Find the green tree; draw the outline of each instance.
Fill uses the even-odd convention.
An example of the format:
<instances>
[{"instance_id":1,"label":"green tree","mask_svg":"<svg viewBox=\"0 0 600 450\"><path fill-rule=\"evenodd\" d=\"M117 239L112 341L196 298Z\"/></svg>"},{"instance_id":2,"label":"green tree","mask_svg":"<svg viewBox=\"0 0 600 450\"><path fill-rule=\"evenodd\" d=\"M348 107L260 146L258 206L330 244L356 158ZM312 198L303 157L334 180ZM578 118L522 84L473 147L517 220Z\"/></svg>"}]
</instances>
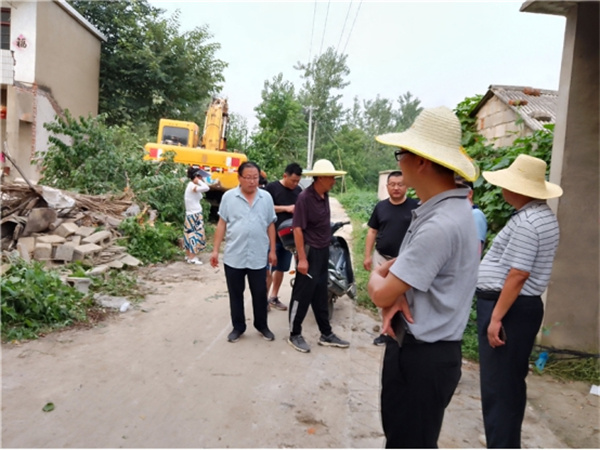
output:
<instances>
[{"instance_id":1,"label":"green tree","mask_svg":"<svg viewBox=\"0 0 600 450\"><path fill-rule=\"evenodd\" d=\"M182 224L185 213L182 199L185 186L180 180L184 175L185 169L183 165L172 162L172 158L158 163L143 160L143 145L145 137L137 134L135 129L128 126L106 126L105 115L75 119L66 111L65 116L43 126L52 133L49 139L49 147L47 151L38 155L42 176L41 183L45 185L91 195L119 193L129 190L134 193L138 201L149 204L152 208L157 210L160 220Z\"/></svg>"},{"instance_id":2,"label":"green tree","mask_svg":"<svg viewBox=\"0 0 600 450\"><path fill-rule=\"evenodd\" d=\"M420 105L420 101L417 97L413 99L410 91L408 91L398 98L399 108L395 113L395 131L403 131L409 128L423 109Z\"/></svg>"},{"instance_id":3,"label":"green tree","mask_svg":"<svg viewBox=\"0 0 600 450\"><path fill-rule=\"evenodd\" d=\"M307 127L302 106L296 97L293 83L283 79L284 74L280 73L270 81L265 81L261 95L262 101L255 109L258 120L257 132L252 135L252 144L248 151L248 157L259 164L268 174L275 173L282 173L285 166L291 162L297 162L301 164L302 160L306 155L306 145Z\"/></svg>"},{"instance_id":4,"label":"green tree","mask_svg":"<svg viewBox=\"0 0 600 450\"><path fill-rule=\"evenodd\" d=\"M483 96L475 96L467 98L457 105L455 112L460 120L463 133L462 142L465 149L478 165L481 171L494 171L508 167L522 153L542 159L547 163L547 176L549 175L554 131L554 124L545 125L543 129L537 130L530 135L516 138L510 146L500 147L495 147L476 131L476 119L470 114ZM504 201L500 188L487 183L482 176L474 184L474 201L485 214L488 221L488 246L499 230L505 225L514 209Z\"/></svg>"},{"instance_id":5,"label":"green tree","mask_svg":"<svg viewBox=\"0 0 600 450\"><path fill-rule=\"evenodd\" d=\"M307 108L313 108L313 119L318 126L317 137L317 144L314 149L316 155L318 143L331 139L334 132L340 127L344 114L341 91L350 83L345 78L351 73L346 63L347 55L337 53L331 46L322 54L314 58L312 62L305 64L298 62L294 69L301 70L301 77L304 81L299 97L300 102Z\"/></svg>"},{"instance_id":6,"label":"green tree","mask_svg":"<svg viewBox=\"0 0 600 450\"><path fill-rule=\"evenodd\" d=\"M221 44L208 42L212 37L206 25L197 27L190 32L179 33L179 10L167 19L162 18L163 10L152 6L145 0L92 2L85 0L74 0L71 4L108 38L102 46L100 73L100 111L107 114L107 124L138 123L151 123L155 125L161 117L167 117L203 123L205 107L212 95L218 93L224 80L222 73L226 63L214 57Z\"/></svg>"},{"instance_id":7,"label":"green tree","mask_svg":"<svg viewBox=\"0 0 600 450\"><path fill-rule=\"evenodd\" d=\"M229 117L227 145L227 150L244 153L249 145L249 137L248 124L246 118L235 113L229 113Z\"/></svg>"}]
</instances>

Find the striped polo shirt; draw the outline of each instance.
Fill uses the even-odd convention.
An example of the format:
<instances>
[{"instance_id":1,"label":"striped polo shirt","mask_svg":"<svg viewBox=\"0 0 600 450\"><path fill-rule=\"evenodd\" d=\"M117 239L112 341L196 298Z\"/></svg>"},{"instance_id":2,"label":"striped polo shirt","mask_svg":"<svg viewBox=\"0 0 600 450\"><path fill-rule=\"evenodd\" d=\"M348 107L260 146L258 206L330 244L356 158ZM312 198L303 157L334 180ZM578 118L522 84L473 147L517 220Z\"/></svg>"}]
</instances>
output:
<instances>
[{"instance_id":1,"label":"striped polo shirt","mask_svg":"<svg viewBox=\"0 0 600 450\"><path fill-rule=\"evenodd\" d=\"M510 269L513 268L530 273L519 295L541 295L549 284L553 262L559 240L559 228L557 218L544 200L535 200L526 204L513 215L505 226L498 234L494 240L491 247L480 264L477 285L478 289L501 292Z\"/></svg>"}]
</instances>

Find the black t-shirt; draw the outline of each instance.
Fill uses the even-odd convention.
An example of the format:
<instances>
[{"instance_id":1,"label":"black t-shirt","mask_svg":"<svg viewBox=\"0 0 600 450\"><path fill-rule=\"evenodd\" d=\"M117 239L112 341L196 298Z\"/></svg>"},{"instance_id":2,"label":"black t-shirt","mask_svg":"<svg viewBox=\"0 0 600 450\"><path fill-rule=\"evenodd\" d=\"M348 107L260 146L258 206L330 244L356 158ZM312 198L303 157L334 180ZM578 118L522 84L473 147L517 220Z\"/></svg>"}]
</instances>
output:
<instances>
[{"instance_id":1,"label":"black t-shirt","mask_svg":"<svg viewBox=\"0 0 600 450\"><path fill-rule=\"evenodd\" d=\"M409 227L412 217L412 210L416 209L419 205L417 200L407 197L405 201L398 205L393 205L388 199L378 202L368 222L369 227L377 230L375 249L382 255L393 257L397 256L399 251L400 246Z\"/></svg>"},{"instance_id":2,"label":"black t-shirt","mask_svg":"<svg viewBox=\"0 0 600 450\"><path fill-rule=\"evenodd\" d=\"M269 192L273 199L274 205L278 206L295 205L299 194L303 190L297 185L294 189L288 189L279 181L274 181L267 184L265 190ZM293 214L286 212L281 212L277 214L276 229L284 221L293 217Z\"/></svg>"}]
</instances>

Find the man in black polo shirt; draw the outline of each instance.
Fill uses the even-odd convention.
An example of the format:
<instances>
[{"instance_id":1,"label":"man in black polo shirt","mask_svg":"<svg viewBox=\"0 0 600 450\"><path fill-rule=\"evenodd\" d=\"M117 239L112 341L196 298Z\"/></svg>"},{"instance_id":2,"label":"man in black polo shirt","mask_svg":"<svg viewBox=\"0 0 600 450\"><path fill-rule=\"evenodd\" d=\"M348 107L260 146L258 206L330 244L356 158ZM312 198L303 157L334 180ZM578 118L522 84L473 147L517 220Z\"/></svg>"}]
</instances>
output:
<instances>
[{"instance_id":1,"label":"man in black polo shirt","mask_svg":"<svg viewBox=\"0 0 600 450\"><path fill-rule=\"evenodd\" d=\"M302 190L298 185L302 174L302 169L300 165L296 163L291 163L286 167L282 179L268 183L265 189L270 193L273 199L275 210L277 216L276 229L285 221L293 217L296 202L298 197ZM278 296L280 287L283 280L284 272L289 271L292 256L291 252L285 249L279 237L276 240L276 245L277 265L271 268L272 276L271 293L268 298L268 304L281 311L287 310L287 306L280 301Z\"/></svg>"},{"instance_id":2,"label":"man in black polo shirt","mask_svg":"<svg viewBox=\"0 0 600 450\"><path fill-rule=\"evenodd\" d=\"M343 175L347 172L336 170L329 160L318 160L311 171L304 171L305 175L314 177L314 182L298 196L293 217L293 232L298 257L296 278L294 284L289 311L290 333L288 343L299 352L309 352L310 348L301 334L303 321L310 305L312 307L321 336L318 342L319 345L343 348L349 347L349 342L342 340L333 333L329 320L327 298L329 247L331 239L331 223L328 193L335 184L335 177Z\"/></svg>"},{"instance_id":3,"label":"man in black polo shirt","mask_svg":"<svg viewBox=\"0 0 600 450\"><path fill-rule=\"evenodd\" d=\"M363 265L366 271L370 271L384 262L396 257L403 239L409 227L412 217L412 211L418 207L418 200L406 197L407 189L401 170L390 172L387 178L387 190L390 197L377 203L368 222L368 230L365 241L365 255ZM373 340L373 345L386 345L386 336L382 334Z\"/></svg>"}]
</instances>

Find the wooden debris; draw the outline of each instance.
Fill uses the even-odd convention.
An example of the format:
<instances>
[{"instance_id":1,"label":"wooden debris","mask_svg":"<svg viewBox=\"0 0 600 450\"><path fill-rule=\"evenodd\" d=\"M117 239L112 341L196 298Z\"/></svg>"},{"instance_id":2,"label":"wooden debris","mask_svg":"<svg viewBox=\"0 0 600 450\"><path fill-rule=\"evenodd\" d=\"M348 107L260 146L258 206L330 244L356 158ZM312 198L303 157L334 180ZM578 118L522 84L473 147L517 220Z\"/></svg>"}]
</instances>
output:
<instances>
[{"instance_id":1,"label":"wooden debris","mask_svg":"<svg viewBox=\"0 0 600 450\"><path fill-rule=\"evenodd\" d=\"M116 245L116 240L121 237L118 227L127 214L127 210L140 209L133 202L133 195L131 191L118 195L88 195L65 191L27 183L4 183L0 186L1 206L0 230L2 251L11 252L18 249L22 257L47 261L63 264L82 259L94 265L109 265L113 267L121 267L125 264L134 265L137 260L126 253L126 249ZM53 199L54 195L67 202L55 207L58 203ZM44 197L49 191L53 195ZM84 246L94 245L93 249Z\"/></svg>"}]
</instances>

